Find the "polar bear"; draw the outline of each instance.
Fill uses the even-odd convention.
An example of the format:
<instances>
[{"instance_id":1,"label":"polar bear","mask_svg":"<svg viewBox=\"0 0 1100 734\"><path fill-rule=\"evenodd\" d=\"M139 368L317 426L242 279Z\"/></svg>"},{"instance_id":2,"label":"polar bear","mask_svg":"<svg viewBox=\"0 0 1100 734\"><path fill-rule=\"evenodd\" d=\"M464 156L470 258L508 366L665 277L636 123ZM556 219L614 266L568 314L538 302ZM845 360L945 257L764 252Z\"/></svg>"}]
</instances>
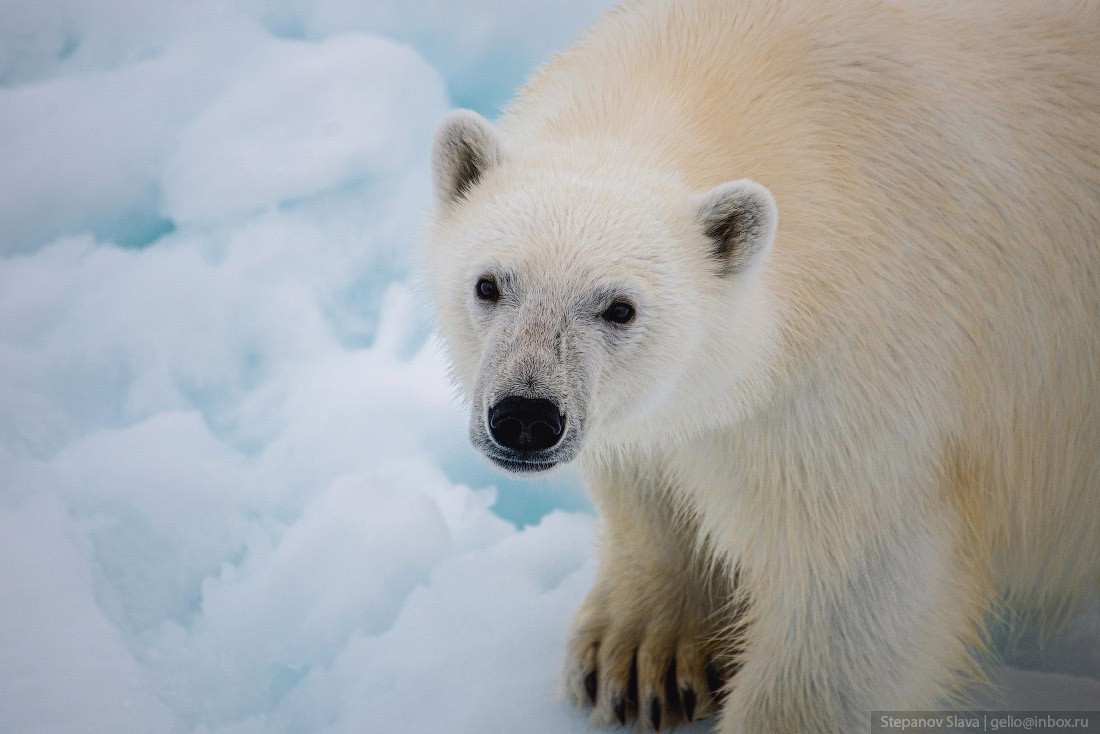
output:
<instances>
[{"instance_id":1,"label":"polar bear","mask_svg":"<svg viewBox=\"0 0 1100 734\"><path fill-rule=\"evenodd\" d=\"M595 724L632 721L654 730L716 713L723 734L863 731L875 710L928 709L949 704L981 678L985 620L1009 607L1052 623L1098 580L1100 562L1100 28L1096 3L723 0L645 0L617 9L535 75L496 127L472 112L455 111L440 124L432 153L437 202L426 236L426 268L454 377L470 400L470 439L488 459L512 474L536 473L570 461L578 465L602 520L597 579L575 620L565 659L565 689Z\"/></svg>"}]
</instances>

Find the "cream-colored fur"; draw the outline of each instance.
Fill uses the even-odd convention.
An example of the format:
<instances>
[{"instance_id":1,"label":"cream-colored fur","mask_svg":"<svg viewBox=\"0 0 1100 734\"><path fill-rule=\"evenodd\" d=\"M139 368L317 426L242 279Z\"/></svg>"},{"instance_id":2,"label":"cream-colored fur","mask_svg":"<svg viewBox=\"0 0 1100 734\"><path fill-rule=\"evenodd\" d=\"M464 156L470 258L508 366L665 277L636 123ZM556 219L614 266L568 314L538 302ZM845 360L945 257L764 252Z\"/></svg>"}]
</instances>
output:
<instances>
[{"instance_id":1,"label":"cream-colored fur","mask_svg":"<svg viewBox=\"0 0 1100 734\"><path fill-rule=\"evenodd\" d=\"M594 723L628 717L665 726L686 718L685 695L690 690L696 718L721 704L722 734L859 731L871 710L939 707L975 679L984 620L1007 605L1053 622L1099 577L1100 528L1100 4L1026 1L962 3L774 0L651 1L624 5L535 75L496 131L469 113L447 119L437 140L435 163L440 202L429 233L427 265L456 379L471 398L471 436L490 455L484 413L504 393L548 398L561 406L568 429L554 461L578 461L603 520L599 577L577 617L566 659L566 690L585 707L595 688ZM722 273L700 221L701 196L738 179L753 179L774 195L779 231L748 239L744 261ZM637 307L637 321L615 332L598 314L616 296ZM731 672L733 653L741 663L720 701L708 693L706 666ZM489 274L507 290L496 304L477 301L474 283ZM750 190L766 220L767 196ZM673 659L675 694L664 686Z\"/></svg>"}]
</instances>

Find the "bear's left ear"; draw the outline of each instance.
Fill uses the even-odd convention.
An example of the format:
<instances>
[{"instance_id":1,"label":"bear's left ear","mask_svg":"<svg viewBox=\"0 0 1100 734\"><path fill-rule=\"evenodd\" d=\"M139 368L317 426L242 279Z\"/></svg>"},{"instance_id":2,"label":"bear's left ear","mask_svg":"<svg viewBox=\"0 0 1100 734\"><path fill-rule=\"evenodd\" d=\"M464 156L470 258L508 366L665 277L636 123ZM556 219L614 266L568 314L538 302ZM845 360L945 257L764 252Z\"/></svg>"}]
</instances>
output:
<instances>
[{"instance_id":1,"label":"bear's left ear","mask_svg":"<svg viewBox=\"0 0 1100 734\"><path fill-rule=\"evenodd\" d=\"M770 252L777 231L778 213L774 198L767 188L748 178L722 184L696 198L697 215L704 232L713 244L712 256L719 262L721 274L728 275L750 271L764 262Z\"/></svg>"},{"instance_id":2,"label":"bear's left ear","mask_svg":"<svg viewBox=\"0 0 1100 734\"><path fill-rule=\"evenodd\" d=\"M463 195L479 181L487 169L500 163L502 159L501 146L496 132L488 121L476 113L468 110L455 110L447 115L440 124L435 134L432 155L432 166L437 198L442 204L450 204Z\"/></svg>"}]
</instances>

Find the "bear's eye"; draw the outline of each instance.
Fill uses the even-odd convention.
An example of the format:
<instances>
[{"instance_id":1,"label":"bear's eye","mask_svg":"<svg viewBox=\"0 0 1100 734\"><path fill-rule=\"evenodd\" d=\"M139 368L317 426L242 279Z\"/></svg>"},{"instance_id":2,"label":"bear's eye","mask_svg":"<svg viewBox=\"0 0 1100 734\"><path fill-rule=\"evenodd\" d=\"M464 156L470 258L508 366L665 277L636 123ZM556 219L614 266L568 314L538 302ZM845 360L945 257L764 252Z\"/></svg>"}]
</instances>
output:
<instances>
[{"instance_id":1,"label":"bear's eye","mask_svg":"<svg viewBox=\"0 0 1100 734\"><path fill-rule=\"evenodd\" d=\"M491 302L497 302L500 298L500 293L496 282L490 278L483 277L476 282L475 292L479 299Z\"/></svg>"},{"instance_id":2,"label":"bear's eye","mask_svg":"<svg viewBox=\"0 0 1100 734\"><path fill-rule=\"evenodd\" d=\"M617 324L626 324L633 320L635 313L635 309L631 304L621 301L616 301L609 306L601 315L603 319L609 322Z\"/></svg>"}]
</instances>

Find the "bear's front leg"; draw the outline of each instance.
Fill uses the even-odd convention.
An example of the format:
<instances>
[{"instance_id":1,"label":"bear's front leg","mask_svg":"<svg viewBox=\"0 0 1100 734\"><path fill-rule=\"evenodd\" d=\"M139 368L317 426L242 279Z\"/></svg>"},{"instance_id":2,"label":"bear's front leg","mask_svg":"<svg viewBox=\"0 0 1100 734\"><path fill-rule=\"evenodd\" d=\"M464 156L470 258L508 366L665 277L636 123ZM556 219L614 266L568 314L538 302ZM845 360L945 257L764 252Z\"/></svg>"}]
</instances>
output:
<instances>
[{"instance_id":1,"label":"bear's front leg","mask_svg":"<svg viewBox=\"0 0 1100 734\"><path fill-rule=\"evenodd\" d=\"M575 616L565 661L565 686L570 699L580 708L591 708L590 724L600 726L637 720L642 727L658 730L706 716L718 711L718 696L730 665L721 653L728 649L728 631L734 618L722 607L730 595L724 578L708 578L706 567L694 550L695 532L694 524L671 504L666 490L642 468L621 468L589 472L588 487L600 512L602 523L599 550L599 568L593 588Z\"/></svg>"},{"instance_id":2,"label":"bear's front leg","mask_svg":"<svg viewBox=\"0 0 1100 734\"><path fill-rule=\"evenodd\" d=\"M985 598L971 559L959 551L958 535L948 530L949 521L939 520L939 526L913 519L906 525L896 525L856 548L849 546L833 557L786 552L770 567L748 572L753 595L742 667L722 708L720 734L848 734L869 729L872 711L936 710L955 692L960 672L975 665L970 651L977 642Z\"/></svg>"}]
</instances>

